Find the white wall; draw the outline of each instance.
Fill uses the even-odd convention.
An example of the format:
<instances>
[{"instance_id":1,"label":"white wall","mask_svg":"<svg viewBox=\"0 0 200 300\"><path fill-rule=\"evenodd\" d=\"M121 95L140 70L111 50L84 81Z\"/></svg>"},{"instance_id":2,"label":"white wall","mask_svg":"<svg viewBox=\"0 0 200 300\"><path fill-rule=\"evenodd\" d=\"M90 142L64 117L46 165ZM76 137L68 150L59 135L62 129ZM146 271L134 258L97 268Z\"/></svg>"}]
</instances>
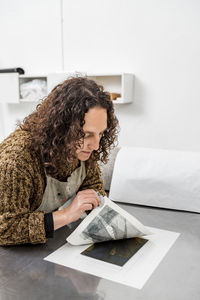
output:
<instances>
[{"instance_id":1,"label":"white wall","mask_svg":"<svg viewBox=\"0 0 200 300\"><path fill-rule=\"evenodd\" d=\"M120 141L121 145L127 145L192 150L200 150L200 90L199 85L200 75L200 0L116 0L108 1L88 0L77 0L73 1L64 1L65 63L65 69L97 71L124 71L136 74L135 91L135 99L133 104L117 107L116 111L120 121L121 129Z\"/></svg>"},{"instance_id":2,"label":"white wall","mask_svg":"<svg viewBox=\"0 0 200 300\"><path fill-rule=\"evenodd\" d=\"M116 106L116 113L120 121L121 130L120 139L120 145L152 147L200 151L200 120L199 116L200 106L200 90L199 86L200 60L200 1L196 0L86 0L63 0L64 61L57 64L57 54L50 53L56 72L60 68L63 62L65 71L111 72L127 72L134 73L136 77L135 84L135 98L132 104ZM4 61L13 61L13 52L4 53ZM53 41L54 36L52 27L49 27L49 34L52 34L52 49L58 46ZM31 61L35 56L35 52L29 49L29 57ZM15 119L16 115L13 111L17 107L10 107L10 113ZM49 5L47 9L48 14L52 14L53 6ZM29 26L35 26L34 19L31 17ZM8 0L0 0L1 5L7 3ZM17 4L23 3L22 9L27 8L21 0ZM58 0L52 0L50 2L60 4ZM31 66L30 71L35 71L35 67ZM41 66L38 71L48 68ZM17 51L17 55L20 59L21 54ZM2 67L2 62L0 57L0 67ZM41 0L42 5L47 1Z\"/></svg>"},{"instance_id":3,"label":"white wall","mask_svg":"<svg viewBox=\"0 0 200 300\"><path fill-rule=\"evenodd\" d=\"M32 102L31 103L7 104L2 104L0 105L1 111L0 117L2 117L1 121L0 122L0 129L1 127L0 134L0 138L1 138L0 142L6 137L13 131L16 129L17 125L18 122L23 120L26 116L34 110L36 106L36 103Z\"/></svg>"},{"instance_id":4,"label":"white wall","mask_svg":"<svg viewBox=\"0 0 200 300\"><path fill-rule=\"evenodd\" d=\"M52 72L56 70L61 70L62 66L61 16L60 1L58 0L8 0L0 0L0 34L1 38L0 57L0 68L23 67L26 73L35 73L33 74Z\"/></svg>"}]
</instances>

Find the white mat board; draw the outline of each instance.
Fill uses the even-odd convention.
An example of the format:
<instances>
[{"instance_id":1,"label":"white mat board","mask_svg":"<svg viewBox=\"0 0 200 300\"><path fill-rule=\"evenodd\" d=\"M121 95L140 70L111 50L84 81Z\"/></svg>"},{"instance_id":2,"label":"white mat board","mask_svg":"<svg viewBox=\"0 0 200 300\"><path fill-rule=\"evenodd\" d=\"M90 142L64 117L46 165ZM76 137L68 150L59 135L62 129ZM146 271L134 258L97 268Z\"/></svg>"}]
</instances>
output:
<instances>
[{"instance_id":1,"label":"white mat board","mask_svg":"<svg viewBox=\"0 0 200 300\"><path fill-rule=\"evenodd\" d=\"M154 233L153 235L145 236L149 241L123 266L121 267L86 256L79 254L90 246L89 245L77 246L73 246L67 243L43 259L48 261L84 272L90 274L116 282L130 286L138 289L142 288L153 272L167 253L178 237L179 233L159 229L150 227L147 227L150 231Z\"/></svg>"}]
</instances>

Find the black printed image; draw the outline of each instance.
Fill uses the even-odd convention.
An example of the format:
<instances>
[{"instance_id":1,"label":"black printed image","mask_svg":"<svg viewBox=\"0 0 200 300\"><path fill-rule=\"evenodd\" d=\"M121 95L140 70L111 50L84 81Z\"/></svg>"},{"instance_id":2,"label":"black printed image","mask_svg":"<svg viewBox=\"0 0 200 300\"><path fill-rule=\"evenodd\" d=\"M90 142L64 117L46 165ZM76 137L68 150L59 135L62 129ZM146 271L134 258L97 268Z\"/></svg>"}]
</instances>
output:
<instances>
[{"instance_id":1,"label":"black printed image","mask_svg":"<svg viewBox=\"0 0 200 300\"><path fill-rule=\"evenodd\" d=\"M119 266L123 266L131 257L137 253L137 251L149 240L145 239L136 237L136 238L125 239L123 240L118 240L102 242L95 244L94 244L82 252L81 254L90 257L103 261L114 264Z\"/></svg>"}]
</instances>

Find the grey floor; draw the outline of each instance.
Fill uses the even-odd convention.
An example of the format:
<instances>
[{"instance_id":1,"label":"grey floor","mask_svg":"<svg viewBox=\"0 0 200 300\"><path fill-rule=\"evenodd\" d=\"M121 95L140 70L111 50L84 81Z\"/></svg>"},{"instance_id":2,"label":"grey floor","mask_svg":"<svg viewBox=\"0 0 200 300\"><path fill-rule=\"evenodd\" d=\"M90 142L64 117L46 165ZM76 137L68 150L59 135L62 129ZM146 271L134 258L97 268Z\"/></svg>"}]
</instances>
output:
<instances>
[{"instance_id":1,"label":"grey floor","mask_svg":"<svg viewBox=\"0 0 200 300\"><path fill-rule=\"evenodd\" d=\"M6 247L0 247L0 300L8 300L56 299L60 300L65 299L104 299L111 300L122 299L127 300L131 299L144 300L200 300L200 286L199 282L200 270L200 214L128 205L117 203L123 208L132 214L146 225L163 229L180 232L180 236L148 280L143 289L139 290L120 284L71 269L48 262L42 259L64 244L67 235L69 231L66 227L59 230L55 233L54 239L49 239L45 245L29 245Z\"/></svg>"}]
</instances>

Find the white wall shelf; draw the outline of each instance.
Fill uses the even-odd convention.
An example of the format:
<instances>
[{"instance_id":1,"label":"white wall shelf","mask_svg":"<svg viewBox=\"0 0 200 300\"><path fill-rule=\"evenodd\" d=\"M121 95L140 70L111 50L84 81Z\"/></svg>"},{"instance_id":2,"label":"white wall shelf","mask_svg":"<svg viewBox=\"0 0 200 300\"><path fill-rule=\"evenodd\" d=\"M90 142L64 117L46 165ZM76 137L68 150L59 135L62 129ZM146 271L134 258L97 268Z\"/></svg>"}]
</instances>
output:
<instances>
[{"instance_id":1,"label":"white wall shelf","mask_svg":"<svg viewBox=\"0 0 200 300\"><path fill-rule=\"evenodd\" d=\"M0 73L0 84L1 88L0 93L0 102L9 103L32 102L37 102L41 100L41 98L37 97L34 99L26 99L22 97L21 92L21 87L23 83L26 83L35 79L40 79L45 80L47 88L46 95L57 85L76 73L62 72L53 73L46 75L37 74L21 75L17 73ZM134 87L134 74L124 73L102 74L89 73L81 72L82 75L94 80L94 81L103 86L105 90L113 94L117 94L118 97L112 102L115 104L119 104L130 103L133 101Z\"/></svg>"},{"instance_id":2,"label":"white wall shelf","mask_svg":"<svg viewBox=\"0 0 200 300\"><path fill-rule=\"evenodd\" d=\"M115 104L119 104L130 103L133 101L134 91L134 75L129 73L124 73L102 74L98 74L92 73L80 72L83 76L87 76L88 78L92 79L100 85L102 85L107 92L121 95L115 100L113 100L114 105ZM58 84L65 80L69 77L72 76L77 73L67 72L60 72L58 73L53 73L48 75L48 92L49 92Z\"/></svg>"},{"instance_id":3,"label":"white wall shelf","mask_svg":"<svg viewBox=\"0 0 200 300\"><path fill-rule=\"evenodd\" d=\"M29 82L35 79L43 79L46 84L46 95L47 93L47 77L46 75L36 74L24 75L20 75L17 73L0 73L0 102L6 103L10 103L31 102L36 102L41 100L36 97L35 99L23 98L21 94L21 86L24 82L25 83Z\"/></svg>"}]
</instances>

